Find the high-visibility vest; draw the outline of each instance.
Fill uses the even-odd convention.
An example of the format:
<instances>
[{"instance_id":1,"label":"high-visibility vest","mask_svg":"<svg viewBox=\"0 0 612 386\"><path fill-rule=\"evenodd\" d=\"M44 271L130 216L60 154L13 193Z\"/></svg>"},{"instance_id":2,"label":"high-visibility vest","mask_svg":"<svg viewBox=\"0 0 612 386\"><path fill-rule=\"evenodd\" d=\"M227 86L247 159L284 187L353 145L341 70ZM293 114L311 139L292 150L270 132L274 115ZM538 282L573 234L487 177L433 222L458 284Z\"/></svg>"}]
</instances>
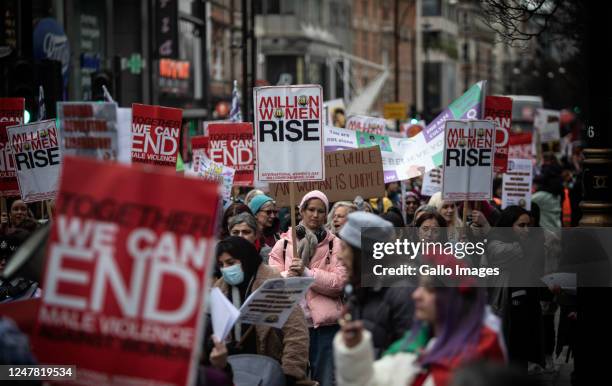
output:
<instances>
[{"instance_id":1,"label":"high-visibility vest","mask_svg":"<svg viewBox=\"0 0 612 386\"><path fill-rule=\"evenodd\" d=\"M563 227L571 227L571 204L569 194L569 190L566 186L566 188L564 188L564 198L562 208L562 217Z\"/></svg>"}]
</instances>

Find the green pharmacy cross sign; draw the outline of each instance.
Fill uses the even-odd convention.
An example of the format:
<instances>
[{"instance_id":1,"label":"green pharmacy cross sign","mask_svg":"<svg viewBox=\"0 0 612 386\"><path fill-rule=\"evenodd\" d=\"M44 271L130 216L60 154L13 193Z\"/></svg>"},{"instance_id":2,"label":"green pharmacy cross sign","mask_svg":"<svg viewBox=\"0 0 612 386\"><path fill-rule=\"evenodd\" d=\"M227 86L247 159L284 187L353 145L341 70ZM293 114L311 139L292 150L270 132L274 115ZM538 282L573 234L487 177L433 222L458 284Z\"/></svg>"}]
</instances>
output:
<instances>
[{"instance_id":1,"label":"green pharmacy cross sign","mask_svg":"<svg viewBox=\"0 0 612 386\"><path fill-rule=\"evenodd\" d=\"M142 56L138 53L134 53L128 58L121 58L121 66L122 70L129 69L132 74L136 75L140 74L145 65L142 59Z\"/></svg>"}]
</instances>

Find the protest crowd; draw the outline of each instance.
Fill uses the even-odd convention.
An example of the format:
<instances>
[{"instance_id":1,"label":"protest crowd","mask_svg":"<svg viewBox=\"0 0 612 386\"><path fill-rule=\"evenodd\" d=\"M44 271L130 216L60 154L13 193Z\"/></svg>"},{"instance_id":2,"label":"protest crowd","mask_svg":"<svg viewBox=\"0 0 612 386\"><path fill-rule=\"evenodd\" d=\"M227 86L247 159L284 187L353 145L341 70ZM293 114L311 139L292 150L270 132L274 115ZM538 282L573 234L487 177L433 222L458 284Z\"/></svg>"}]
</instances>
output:
<instances>
[{"instance_id":1,"label":"protest crowd","mask_svg":"<svg viewBox=\"0 0 612 386\"><path fill-rule=\"evenodd\" d=\"M577 313L575 291L557 284L546 285L540 278L561 271L561 229L579 224L581 138L556 125L557 135L567 131L570 151L544 152L497 141L497 131L504 130L481 102L502 103L485 96L481 83L476 85L479 101L448 119L438 117L411 137L390 137L387 128L362 126L360 131L344 128L345 118L331 126L338 112L322 117L322 94L319 86L274 86L255 89L256 116L254 122L210 122L202 142L192 143L193 158L184 164L173 143L180 134L181 110L135 104L126 126L132 138L127 150L128 166L106 160L99 149L68 148L64 139L76 133L66 128L86 115L98 118L98 109L117 110L116 103L60 102L60 118L27 123L17 120L3 126L3 152L11 153L15 167L3 170L0 264L0 365L75 364L83 384L170 384L227 385L371 385L452 386L506 384L535 385L540 375L558 371L558 360L569 361L574 353ZM383 282L368 269L373 258L368 239L393 242L399 235L410 242L451 243L487 241L484 250L463 258L440 252L415 254L414 264L448 268L499 268L504 274L485 278L485 287L470 276L433 274L399 275ZM23 165L20 156L38 148L50 150ZM524 275L534 285L511 285L509 277ZM1 113L24 109L1 98ZM113 132L121 130L117 115L110 114ZM478 150L477 164L460 151ZM477 120L467 118L469 109L476 109ZM167 130L152 130L158 121ZM296 118L283 124L283 115ZM60 148L61 159L50 151ZM77 104L82 110L71 118Z\"/></svg>"}]
</instances>

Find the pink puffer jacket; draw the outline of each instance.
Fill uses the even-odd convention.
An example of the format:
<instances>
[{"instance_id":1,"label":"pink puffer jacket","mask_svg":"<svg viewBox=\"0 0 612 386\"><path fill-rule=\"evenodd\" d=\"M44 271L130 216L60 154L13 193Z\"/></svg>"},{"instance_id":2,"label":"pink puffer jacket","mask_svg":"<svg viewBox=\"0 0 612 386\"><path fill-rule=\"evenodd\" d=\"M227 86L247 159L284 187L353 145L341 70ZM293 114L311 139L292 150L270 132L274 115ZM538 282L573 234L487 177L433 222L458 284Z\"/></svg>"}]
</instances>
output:
<instances>
[{"instance_id":1,"label":"pink puffer jacket","mask_svg":"<svg viewBox=\"0 0 612 386\"><path fill-rule=\"evenodd\" d=\"M315 280L305 296L310 312L314 327L336 324L342 312L342 293L347 277L345 268L338 259L341 247L340 239L328 232L326 238L318 244L316 251L310 262L309 268ZM269 264L285 276L293 260L293 251L291 237L291 227L287 232L281 235L281 239L276 243L269 255ZM332 247L331 256L329 249L331 240ZM286 239L287 241L286 248L284 248ZM283 261L283 248L285 252Z\"/></svg>"}]
</instances>

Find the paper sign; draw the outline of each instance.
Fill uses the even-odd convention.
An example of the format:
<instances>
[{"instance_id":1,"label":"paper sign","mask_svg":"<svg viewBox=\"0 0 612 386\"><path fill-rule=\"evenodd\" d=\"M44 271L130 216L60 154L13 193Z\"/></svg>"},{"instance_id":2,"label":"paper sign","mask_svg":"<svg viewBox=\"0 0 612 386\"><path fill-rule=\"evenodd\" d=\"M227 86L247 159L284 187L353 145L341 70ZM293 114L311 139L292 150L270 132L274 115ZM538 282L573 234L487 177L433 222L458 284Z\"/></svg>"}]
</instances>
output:
<instances>
[{"instance_id":1,"label":"paper sign","mask_svg":"<svg viewBox=\"0 0 612 386\"><path fill-rule=\"evenodd\" d=\"M24 118L25 98L0 98L0 194L5 197L10 196L19 196L20 194L15 169L13 154L8 142L8 136L6 128L10 126L23 124Z\"/></svg>"},{"instance_id":2,"label":"paper sign","mask_svg":"<svg viewBox=\"0 0 612 386\"><path fill-rule=\"evenodd\" d=\"M61 142L62 154L76 156L85 156L103 160L116 160L118 156L117 104L101 102L58 102L57 107Z\"/></svg>"},{"instance_id":3,"label":"paper sign","mask_svg":"<svg viewBox=\"0 0 612 386\"><path fill-rule=\"evenodd\" d=\"M226 297L219 288L216 287L211 289L210 298L210 310L212 322L213 334L221 341L225 341L225 340L235 323L240 318L240 313L236 308Z\"/></svg>"},{"instance_id":4,"label":"paper sign","mask_svg":"<svg viewBox=\"0 0 612 386\"><path fill-rule=\"evenodd\" d=\"M380 148L382 160L385 183L410 179L420 175L423 169L411 163L413 159L423 155L417 148L423 144L417 140L409 138L396 138L382 135L378 135L337 128L326 127L325 144L325 153L340 150L363 148L377 146Z\"/></svg>"},{"instance_id":5,"label":"paper sign","mask_svg":"<svg viewBox=\"0 0 612 386\"><path fill-rule=\"evenodd\" d=\"M9 143L13 152L18 183L22 200L27 203L51 199L55 199L62 159L57 131L54 120L47 120L20 126L12 126L7 128Z\"/></svg>"},{"instance_id":6,"label":"paper sign","mask_svg":"<svg viewBox=\"0 0 612 386\"><path fill-rule=\"evenodd\" d=\"M194 177L216 182L220 184L222 188L223 207L226 208L231 204L231 197L233 182L235 174L235 170L233 169L213 161L208 158L202 149L198 149L193 154L193 158L192 167L185 172L186 176Z\"/></svg>"},{"instance_id":7,"label":"paper sign","mask_svg":"<svg viewBox=\"0 0 612 386\"><path fill-rule=\"evenodd\" d=\"M436 193L442 191L442 169L440 168L432 169L432 170L425 174L421 191L421 196L432 196Z\"/></svg>"},{"instance_id":8,"label":"paper sign","mask_svg":"<svg viewBox=\"0 0 612 386\"><path fill-rule=\"evenodd\" d=\"M296 200L300 201L305 194L313 190L320 190L326 194L330 202L346 200L352 201L357 193L365 198L382 197L385 192L381 153L378 147L370 147L361 149L336 151L325 154L326 164L326 180L322 182L302 182L296 183ZM280 206L290 206L289 183L271 183L270 192Z\"/></svg>"},{"instance_id":9,"label":"paper sign","mask_svg":"<svg viewBox=\"0 0 612 386\"><path fill-rule=\"evenodd\" d=\"M543 276L541 279L548 287L558 286L563 289L570 290L575 290L577 286L577 277L576 273L554 273Z\"/></svg>"},{"instance_id":10,"label":"paper sign","mask_svg":"<svg viewBox=\"0 0 612 386\"><path fill-rule=\"evenodd\" d=\"M254 92L257 171L257 180L265 182L317 181L325 180L324 169L322 99L322 89L320 85L297 85L295 86L270 86L256 88Z\"/></svg>"},{"instance_id":11,"label":"paper sign","mask_svg":"<svg viewBox=\"0 0 612 386\"><path fill-rule=\"evenodd\" d=\"M492 198L493 162L495 143L495 125L493 121L477 120L463 121L453 120L446 120L442 195L444 200L454 201L467 200L487 200Z\"/></svg>"},{"instance_id":12,"label":"paper sign","mask_svg":"<svg viewBox=\"0 0 612 386\"><path fill-rule=\"evenodd\" d=\"M387 103L383 105L383 115L385 119L405 120L407 117L407 109L405 103Z\"/></svg>"},{"instance_id":13,"label":"paper sign","mask_svg":"<svg viewBox=\"0 0 612 386\"><path fill-rule=\"evenodd\" d=\"M540 135L540 142L542 144L551 142L560 141L560 112L558 111L538 108L536 111L536 115L534 119L534 126L538 131Z\"/></svg>"},{"instance_id":14,"label":"paper sign","mask_svg":"<svg viewBox=\"0 0 612 386\"><path fill-rule=\"evenodd\" d=\"M508 163L508 171L503 175L502 188L502 210L509 206L517 205L527 210L531 210L532 169L532 162L528 159L510 159Z\"/></svg>"},{"instance_id":15,"label":"paper sign","mask_svg":"<svg viewBox=\"0 0 612 386\"><path fill-rule=\"evenodd\" d=\"M512 107L512 99L508 97L492 96L487 96L485 100L485 110L484 119L496 122L496 141L494 163L494 169L495 173L503 173L507 170L508 156L508 146L509 134L511 129Z\"/></svg>"},{"instance_id":16,"label":"paper sign","mask_svg":"<svg viewBox=\"0 0 612 386\"><path fill-rule=\"evenodd\" d=\"M346 127L346 117L345 113L346 109L343 99L335 99L323 102L323 106L325 118L324 126L330 126L342 128Z\"/></svg>"},{"instance_id":17,"label":"paper sign","mask_svg":"<svg viewBox=\"0 0 612 386\"><path fill-rule=\"evenodd\" d=\"M240 322L245 324L264 325L279 329L283 327L294 308L304 297L307 290L314 281L314 278L306 277L292 277L286 278L268 279L254 292L250 295L240 309Z\"/></svg>"},{"instance_id":18,"label":"paper sign","mask_svg":"<svg viewBox=\"0 0 612 386\"><path fill-rule=\"evenodd\" d=\"M255 164L255 160L253 146L253 129L251 123L211 123L208 125L209 139L209 144L207 154L212 161L222 164L235 170L234 185L239 186L253 186Z\"/></svg>"},{"instance_id":19,"label":"paper sign","mask_svg":"<svg viewBox=\"0 0 612 386\"><path fill-rule=\"evenodd\" d=\"M132 135L131 127L132 113L131 108L117 108L117 134L118 152L117 159L120 163L127 164L131 164Z\"/></svg>"},{"instance_id":20,"label":"paper sign","mask_svg":"<svg viewBox=\"0 0 612 386\"><path fill-rule=\"evenodd\" d=\"M77 365L79 384L114 385L195 385L201 349L207 287L214 261L215 232L218 213L218 190L216 184L182 177L170 171L98 162L87 158L66 157L56 207L56 216L52 224L43 280L45 286L33 340L34 354L41 364Z\"/></svg>"},{"instance_id":21,"label":"paper sign","mask_svg":"<svg viewBox=\"0 0 612 386\"><path fill-rule=\"evenodd\" d=\"M182 110L173 108L138 104L132 104L132 162L158 165L172 167L173 171L176 167L182 118Z\"/></svg>"},{"instance_id":22,"label":"paper sign","mask_svg":"<svg viewBox=\"0 0 612 386\"><path fill-rule=\"evenodd\" d=\"M386 127L386 122L384 118L369 117L369 116L354 115L354 116L349 117L346 126L347 129L366 133L371 134L383 135L384 131Z\"/></svg>"}]
</instances>

